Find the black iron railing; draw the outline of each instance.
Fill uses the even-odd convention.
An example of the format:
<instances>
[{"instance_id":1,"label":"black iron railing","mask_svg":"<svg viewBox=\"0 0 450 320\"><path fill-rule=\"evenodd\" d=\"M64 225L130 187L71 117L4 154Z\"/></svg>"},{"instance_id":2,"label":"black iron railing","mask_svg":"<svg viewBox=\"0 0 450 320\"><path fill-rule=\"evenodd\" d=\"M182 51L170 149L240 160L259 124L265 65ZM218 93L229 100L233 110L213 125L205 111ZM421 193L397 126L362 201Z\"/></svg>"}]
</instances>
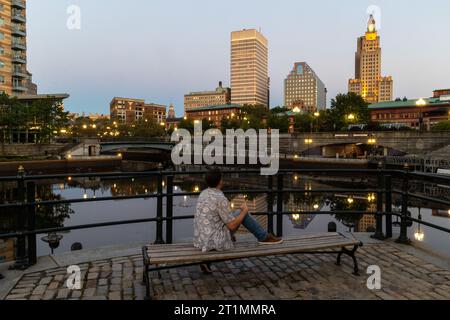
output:
<instances>
[{"instance_id":1,"label":"black iron railing","mask_svg":"<svg viewBox=\"0 0 450 320\"><path fill-rule=\"evenodd\" d=\"M151 222L156 224L156 235L155 244L173 243L173 220L194 219L193 215L173 216L173 201L174 197L197 196L200 192L180 192L174 193L174 177L187 175L194 176L204 175L205 171L154 171L156 172L68 174L28 176L20 172L16 177L0 177L0 182L16 182L18 187L18 202L0 204L0 213L8 208L17 210L20 227L19 231L0 234L0 239L17 238L16 268L25 268L36 263L37 258L36 249L36 235L75 230ZM377 194L376 212L360 211L309 211L295 212L302 215L317 214L375 215L376 219L376 231L373 237L381 240L393 237L392 226L392 217L400 217L400 235L396 242L406 244L410 243L408 236L408 223L415 222L450 234L450 229L410 217L408 213L409 198L414 198L443 205L450 207L450 201L443 199L438 199L409 192L409 183L412 179L422 181L438 183L450 187L450 177L439 175L421 174L411 173L406 166L404 171L398 170L385 170L380 168L376 170L356 169L308 169L280 170L276 176L267 176L267 187L259 189L231 190L224 191L225 194L253 194L258 195L265 194L267 198L267 212L254 212L253 215L263 215L268 217L268 231L273 232L276 225L276 236L283 236L283 216L294 214L284 210L283 198L285 194L294 193L322 194L329 193L355 194L370 193ZM62 204L85 203L116 200L145 199L156 198L156 214L148 218L97 223L63 227L36 229L36 207L41 206L50 206ZM90 199L70 199L37 201L36 196L36 182L44 180L66 180L70 177L71 179L82 178L107 178L111 179L152 178L157 180L157 194L145 194L102 197ZM314 190L295 188L284 188L284 177L295 174L305 175L352 176L374 177L377 187L368 189L350 188L318 189ZM224 175L233 174L260 175L260 170L224 170ZM401 199L401 213L393 212L393 195L399 195ZM403 181L401 190L393 189L393 179ZM163 198L166 198L166 211L163 207ZM164 178L166 182L166 193L163 186ZM275 199L277 204L274 211Z\"/></svg>"}]
</instances>

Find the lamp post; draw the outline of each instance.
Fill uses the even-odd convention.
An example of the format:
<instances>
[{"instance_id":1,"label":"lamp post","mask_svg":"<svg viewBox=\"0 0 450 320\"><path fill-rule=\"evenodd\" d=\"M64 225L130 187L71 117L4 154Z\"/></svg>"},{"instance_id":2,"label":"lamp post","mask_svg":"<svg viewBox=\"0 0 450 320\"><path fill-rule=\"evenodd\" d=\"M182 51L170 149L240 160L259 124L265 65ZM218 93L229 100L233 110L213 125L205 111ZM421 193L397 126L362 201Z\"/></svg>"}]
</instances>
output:
<instances>
[{"instance_id":1,"label":"lamp post","mask_svg":"<svg viewBox=\"0 0 450 320\"><path fill-rule=\"evenodd\" d=\"M419 131L423 131L424 115L423 108L427 105L426 101L422 98L416 101L416 106L420 108L419 119Z\"/></svg>"},{"instance_id":2,"label":"lamp post","mask_svg":"<svg viewBox=\"0 0 450 320\"><path fill-rule=\"evenodd\" d=\"M373 150L373 147L376 145L377 141L374 135L371 134L369 137L368 142L369 147L370 145L370 151L372 154Z\"/></svg>"},{"instance_id":3,"label":"lamp post","mask_svg":"<svg viewBox=\"0 0 450 320\"><path fill-rule=\"evenodd\" d=\"M313 141L312 139L308 138L309 139L305 139L305 143L308 147L307 150L307 156L309 159L310 153L310 145L312 145Z\"/></svg>"},{"instance_id":4,"label":"lamp post","mask_svg":"<svg viewBox=\"0 0 450 320\"><path fill-rule=\"evenodd\" d=\"M314 114L316 126L316 132L318 132L318 120L320 116L320 112L315 112Z\"/></svg>"}]
</instances>

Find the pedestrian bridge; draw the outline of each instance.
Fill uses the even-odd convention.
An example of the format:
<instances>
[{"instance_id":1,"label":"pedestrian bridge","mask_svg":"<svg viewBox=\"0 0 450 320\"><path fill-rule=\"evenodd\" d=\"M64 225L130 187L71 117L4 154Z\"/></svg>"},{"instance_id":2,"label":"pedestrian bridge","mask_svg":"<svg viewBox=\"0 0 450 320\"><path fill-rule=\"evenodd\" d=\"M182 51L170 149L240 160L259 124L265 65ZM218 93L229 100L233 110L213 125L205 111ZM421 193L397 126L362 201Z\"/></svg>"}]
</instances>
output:
<instances>
[{"instance_id":1,"label":"pedestrian bridge","mask_svg":"<svg viewBox=\"0 0 450 320\"><path fill-rule=\"evenodd\" d=\"M450 145L450 132L430 132L408 131L388 131L386 132L344 132L322 133L302 133L290 135L281 135L280 142L281 152L289 154L303 154L309 151L313 154L328 156L335 156L337 152L333 153L340 148L337 147L370 145L370 147L384 148L384 155L403 155L407 154L414 155L420 155L440 149ZM371 143L368 141L372 139Z\"/></svg>"},{"instance_id":2,"label":"pedestrian bridge","mask_svg":"<svg viewBox=\"0 0 450 320\"><path fill-rule=\"evenodd\" d=\"M360 147L364 146L384 150L382 155L389 156L416 155L422 155L430 152L435 151L450 145L450 132L390 131L383 132L343 132L309 133L285 134L280 135L280 153L285 154L305 154L329 157L335 157L337 153L351 154L355 146ZM101 142L101 153L119 152L125 150L154 150L162 152L171 152L175 145L175 143L164 141L147 141L123 141ZM368 143L371 138L372 143Z\"/></svg>"},{"instance_id":3,"label":"pedestrian bridge","mask_svg":"<svg viewBox=\"0 0 450 320\"><path fill-rule=\"evenodd\" d=\"M123 150L138 149L154 150L162 152L170 152L174 148L175 144L170 142L155 142L147 141L149 142L141 141L125 142L102 142L100 146L101 146L101 153L119 152Z\"/></svg>"}]
</instances>

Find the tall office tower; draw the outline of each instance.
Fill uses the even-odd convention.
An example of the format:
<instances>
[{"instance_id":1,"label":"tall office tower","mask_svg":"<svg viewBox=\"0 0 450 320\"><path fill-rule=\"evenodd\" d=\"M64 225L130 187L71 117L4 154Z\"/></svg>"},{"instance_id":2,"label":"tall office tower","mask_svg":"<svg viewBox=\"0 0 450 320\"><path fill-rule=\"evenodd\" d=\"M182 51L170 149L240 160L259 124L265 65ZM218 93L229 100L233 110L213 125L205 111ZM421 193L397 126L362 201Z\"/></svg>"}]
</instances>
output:
<instances>
[{"instance_id":1,"label":"tall office tower","mask_svg":"<svg viewBox=\"0 0 450 320\"><path fill-rule=\"evenodd\" d=\"M268 65L268 41L261 33L254 29L237 31L231 33L231 103L242 105L258 105L269 106L269 95L268 91L269 86Z\"/></svg>"},{"instance_id":2,"label":"tall office tower","mask_svg":"<svg viewBox=\"0 0 450 320\"><path fill-rule=\"evenodd\" d=\"M310 113L326 109L326 100L327 90L324 84L316 74L306 62L296 62L292 70L285 80L284 87L284 96L285 106L290 109L294 109L296 106L301 105L303 110Z\"/></svg>"},{"instance_id":3,"label":"tall office tower","mask_svg":"<svg viewBox=\"0 0 450 320\"><path fill-rule=\"evenodd\" d=\"M7 93L8 95L17 96L25 94L37 94L37 87L31 82L31 75L27 70L27 48L26 39L27 35L26 26L26 0L0 0L0 93Z\"/></svg>"},{"instance_id":4,"label":"tall office tower","mask_svg":"<svg viewBox=\"0 0 450 320\"><path fill-rule=\"evenodd\" d=\"M393 82L392 77L381 77L381 54L380 39L376 27L376 22L373 16L371 15L368 22L368 26L366 34L358 39L355 63L355 79L349 80L349 91L360 95L369 103L374 103L392 100L393 92Z\"/></svg>"}]
</instances>

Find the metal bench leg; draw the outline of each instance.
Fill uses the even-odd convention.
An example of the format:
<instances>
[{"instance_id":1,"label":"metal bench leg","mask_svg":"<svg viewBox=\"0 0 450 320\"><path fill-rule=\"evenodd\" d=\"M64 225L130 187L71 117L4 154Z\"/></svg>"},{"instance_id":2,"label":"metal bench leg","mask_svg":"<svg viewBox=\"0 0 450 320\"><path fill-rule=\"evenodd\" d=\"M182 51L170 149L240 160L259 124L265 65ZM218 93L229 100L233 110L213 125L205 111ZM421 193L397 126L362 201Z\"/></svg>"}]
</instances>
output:
<instances>
[{"instance_id":1,"label":"metal bench leg","mask_svg":"<svg viewBox=\"0 0 450 320\"><path fill-rule=\"evenodd\" d=\"M150 280L149 271L148 265L145 265L144 268L143 277L143 281L145 285L146 289L145 289L146 294L144 298L146 300L151 300L151 287L150 289L151 284Z\"/></svg>"},{"instance_id":2,"label":"metal bench leg","mask_svg":"<svg viewBox=\"0 0 450 320\"><path fill-rule=\"evenodd\" d=\"M145 286L145 295L144 299L147 300L151 300L151 291L150 284L151 286L150 280L149 269L150 261L145 247L142 248L143 260L143 277L142 281Z\"/></svg>"},{"instance_id":3,"label":"metal bench leg","mask_svg":"<svg viewBox=\"0 0 450 320\"><path fill-rule=\"evenodd\" d=\"M356 256L356 251L357 253L358 248L362 246L362 243L358 245L355 245L353 249L351 250L346 249L345 247L341 249L341 250L338 254L337 260L336 264L340 266L341 264L341 256L344 254L352 258L354 266L354 270L353 274L356 276L360 276L359 272L359 268Z\"/></svg>"}]
</instances>

